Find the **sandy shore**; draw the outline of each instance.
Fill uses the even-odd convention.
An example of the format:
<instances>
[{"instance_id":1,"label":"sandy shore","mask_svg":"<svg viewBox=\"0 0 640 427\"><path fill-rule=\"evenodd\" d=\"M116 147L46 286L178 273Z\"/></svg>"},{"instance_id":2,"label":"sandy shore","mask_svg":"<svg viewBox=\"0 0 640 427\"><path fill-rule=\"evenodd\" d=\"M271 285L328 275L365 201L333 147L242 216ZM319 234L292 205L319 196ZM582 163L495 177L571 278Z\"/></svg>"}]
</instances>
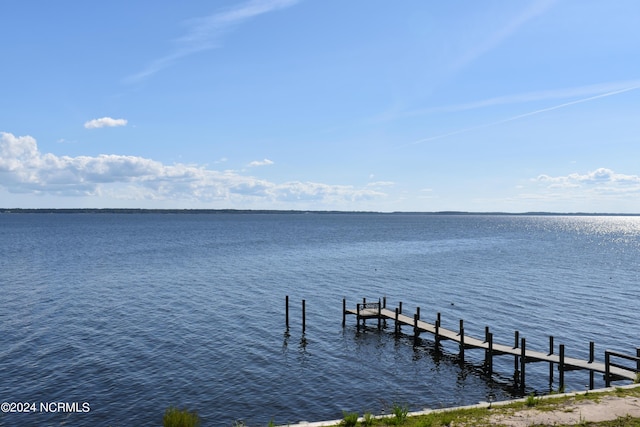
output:
<instances>
[{"instance_id":1,"label":"sandy shore","mask_svg":"<svg viewBox=\"0 0 640 427\"><path fill-rule=\"evenodd\" d=\"M614 420L620 417L630 416L640 418L640 396L618 396L612 394L602 396L597 400L577 400L569 399L565 402L559 403L557 408L540 410L533 407L527 407L512 411L498 411L489 417L489 424L496 424L514 427L524 427L534 425L564 425L579 424L585 422L596 422ZM640 383L626 386L595 390L587 392L579 392L548 396L541 396L540 399L550 399L562 397L571 397L583 395L587 393L594 393L612 392L618 388L625 389L640 387ZM340 425L341 419L316 422L303 422L296 424L286 424L290 427L331 427ZM469 406L412 412L408 416L424 415L435 412L442 412L468 408L489 408L489 403L482 402L476 405ZM525 401L526 399L513 400L493 403L491 407L497 409L513 403Z\"/></svg>"}]
</instances>

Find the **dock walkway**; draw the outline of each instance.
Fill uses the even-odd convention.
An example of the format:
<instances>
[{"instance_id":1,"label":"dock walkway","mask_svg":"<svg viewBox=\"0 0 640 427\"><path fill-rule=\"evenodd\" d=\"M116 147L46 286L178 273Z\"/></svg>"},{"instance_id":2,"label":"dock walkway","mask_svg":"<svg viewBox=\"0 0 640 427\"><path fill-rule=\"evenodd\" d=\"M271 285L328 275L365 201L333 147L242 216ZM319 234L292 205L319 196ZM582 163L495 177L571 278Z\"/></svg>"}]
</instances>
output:
<instances>
[{"instance_id":1,"label":"dock walkway","mask_svg":"<svg viewBox=\"0 0 640 427\"><path fill-rule=\"evenodd\" d=\"M346 300L343 300L343 327L346 321L346 315L356 315L358 328L369 319L377 319L379 329L382 322L394 321L395 333L399 333L403 325L413 328L414 337L417 339L422 332L433 334L437 346L441 340L448 340L458 343L459 347L460 361L464 362L464 349L481 349L485 351L485 361L484 368L489 376L493 371L493 355L510 355L514 357L515 379L524 390L525 378L525 367L527 363L536 362L545 362L549 363L550 384L553 380L553 369L555 364L559 373L559 389L564 389L564 372L574 370L586 370L590 372L590 389L594 388L594 382L593 377L596 372L604 375L606 386L610 386L611 381L626 380L637 381L640 370L640 348L636 348L636 356L609 351L605 351L605 362L596 362L594 355L594 343L590 342L590 356L589 360L565 357L564 345L560 345L558 354L554 353L553 337L550 337L550 345L549 352L530 350L526 348L526 338L519 339L519 332L515 331L515 338L513 346L493 342L493 336L488 327L485 330L485 339L465 335L464 322L460 319L460 327L458 331L442 328L439 312L435 323L426 322L420 319L420 311L419 307L413 316L409 316L402 313L402 303L393 310L386 308L386 298L384 302L367 303L365 299L353 309L346 309ZM612 362L611 357L616 357L635 362L635 366L631 367Z\"/></svg>"}]
</instances>

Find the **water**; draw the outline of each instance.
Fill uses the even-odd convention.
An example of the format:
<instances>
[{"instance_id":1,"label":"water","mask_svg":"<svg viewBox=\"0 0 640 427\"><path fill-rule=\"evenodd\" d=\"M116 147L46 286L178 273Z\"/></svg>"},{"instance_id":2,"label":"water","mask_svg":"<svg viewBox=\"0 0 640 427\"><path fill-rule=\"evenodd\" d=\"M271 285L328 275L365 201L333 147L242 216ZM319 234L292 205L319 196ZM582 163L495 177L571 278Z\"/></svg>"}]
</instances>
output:
<instances>
[{"instance_id":1,"label":"water","mask_svg":"<svg viewBox=\"0 0 640 427\"><path fill-rule=\"evenodd\" d=\"M633 354L640 343L637 314L640 243L640 217L615 217L328 214L6 214L0 216L0 401L89 403L90 412L26 413L0 415L0 426L59 425L89 426L162 425L162 414L169 405L197 410L205 425L228 426L240 419L250 426L342 418L342 410L379 413L395 403L408 404L411 410L478 403L491 397L501 401L518 393L512 389L513 358L495 357L493 382L481 374L483 351L467 350L465 366L458 365L456 347L444 341L442 354L436 353L428 333L417 347L410 335L394 339L392 325L381 334L373 327L357 334L353 317L342 329L342 297L351 308L364 297L374 301L385 295L391 308L403 301L406 313L420 306L423 320L442 312L443 327L457 329L459 319L465 319L465 333L482 338L488 324L497 343L513 343L514 330L519 330L529 349L547 350L549 334L566 346L567 357L588 358L589 341L596 342L596 359L602 361L605 348ZM548 364L528 365L526 392L549 392ZM584 389L588 372L566 372L567 389ZM285 334L285 294L290 296L290 332ZM306 334L301 332L301 300L306 299ZM595 386L604 385L599 375Z\"/></svg>"}]
</instances>

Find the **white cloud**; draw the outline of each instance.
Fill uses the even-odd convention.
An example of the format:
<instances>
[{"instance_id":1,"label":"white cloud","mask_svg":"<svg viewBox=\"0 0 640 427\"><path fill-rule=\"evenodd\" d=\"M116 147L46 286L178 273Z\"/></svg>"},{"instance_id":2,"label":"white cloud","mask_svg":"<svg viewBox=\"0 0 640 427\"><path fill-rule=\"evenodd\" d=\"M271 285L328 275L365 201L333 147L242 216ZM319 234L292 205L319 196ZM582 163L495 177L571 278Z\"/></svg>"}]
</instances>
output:
<instances>
[{"instance_id":1,"label":"white cloud","mask_svg":"<svg viewBox=\"0 0 640 427\"><path fill-rule=\"evenodd\" d=\"M279 184L230 171L217 171L194 165L179 164L167 165L151 159L133 156L115 155L83 156L71 157L39 152L35 138L28 136L17 137L9 133L0 132L0 186L13 193L45 194L59 196L82 196L107 197L138 201L144 200L163 201L186 201L197 203L223 202L241 207L254 204L266 206L279 206L280 201L294 203L309 201L316 205L331 205L386 197L385 193L368 188L356 188L352 186L293 181Z\"/></svg>"},{"instance_id":2,"label":"white cloud","mask_svg":"<svg viewBox=\"0 0 640 427\"><path fill-rule=\"evenodd\" d=\"M265 158L264 160L260 161L254 161L250 162L248 166L251 167L265 166L274 164L274 162L270 160Z\"/></svg>"},{"instance_id":3,"label":"white cloud","mask_svg":"<svg viewBox=\"0 0 640 427\"><path fill-rule=\"evenodd\" d=\"M114 119L110 117L103 117L101 118L92 120L85 122L84 127L87 129L93 129L107 127L113 127L126 126L128 122L126 119Z\"/></svg>"},{"instance_id":4,"label":"white cloud","mask_svg":"<svg viewBox=\"0 0 640 427\"><path fill-rule=\"evenodd\" d=\"M502 207L494 210L502 210L514 212L531 212L535 211L558 212L634 213L638 213L638 198L640 194L640 176L620 173L608 168L598 168L591 171L554 176L545 174L532 178L514 188L515 194L511 197L499 197L490 202L494 205Z\"/></svg>"},{"instance_id":5,"label":"white cloud","mask_svg":"<svg viewBox=\"0 0 640 427\"><path fill-rule=\"evenodd\" d=\"M607 168L600 168L584 173L575 173L559 176L551 176L544 174L530 180L534 184L535 188L521 188L518 200L532 203L531 210L570 211L628 212L637 212L637 199L640 194L640 176L617 173Z\"/></svg>"},{"instance_id":6,"label":"white cloud","mask_svg":"<svg viewBox=\"0 0 640 427\"><path fill-rule=\"evenodd\" d=\"M640 190L640 176L636 175L629 175L617 173L607 168L599 168L585 174L574 173L564 176L553 177L546 175L539 175L534 181L548 184L554 187L572 188L586 186L606 187L621 186L637 191Z\"/></svg>"}]
</instances>

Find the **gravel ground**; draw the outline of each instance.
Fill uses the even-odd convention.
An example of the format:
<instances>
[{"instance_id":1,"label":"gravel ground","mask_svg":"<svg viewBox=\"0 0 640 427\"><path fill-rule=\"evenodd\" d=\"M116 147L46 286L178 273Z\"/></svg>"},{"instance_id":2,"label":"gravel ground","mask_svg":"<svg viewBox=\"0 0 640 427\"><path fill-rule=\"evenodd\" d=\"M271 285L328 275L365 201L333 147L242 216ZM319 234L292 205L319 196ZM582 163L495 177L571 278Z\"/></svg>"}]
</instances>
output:
<instances>
[{"instance_id":1,"label":"gravel ground","mask_svg":"<svg viewBox=\"0 0 640 427\"><path fill-rule=\"evenodd\" d=\"M588 400L584 400L577 402L568 402L553 410L538 410L534 408L530 408L507 415L501 414L490 417L492 423L515 427L524 427L534 425L566 425L579 424L585 422L596 422L614 420L620 417L630 416L640 418L640 398L633 396L624 397L610 396L603 396L599 402Z\"/></svg>"}]
</instances>

